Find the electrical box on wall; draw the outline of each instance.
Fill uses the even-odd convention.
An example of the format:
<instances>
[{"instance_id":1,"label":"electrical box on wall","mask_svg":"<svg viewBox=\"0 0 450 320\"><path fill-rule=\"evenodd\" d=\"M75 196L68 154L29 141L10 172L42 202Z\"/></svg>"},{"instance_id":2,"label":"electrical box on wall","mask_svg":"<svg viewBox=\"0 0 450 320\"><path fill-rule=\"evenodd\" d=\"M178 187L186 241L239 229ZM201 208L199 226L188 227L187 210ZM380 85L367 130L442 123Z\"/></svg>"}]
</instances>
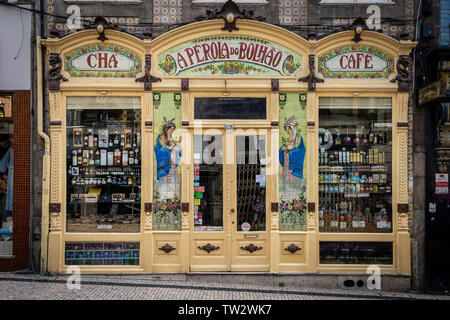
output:
<instances>
[{"instance_id":1,"label":"electrical box on wall","mask_svg":"<svg viewBox=\"0 0 450 320\"><path fill-rule=\"evenodd\" d=\"M435 36L435 27L434 23L430 22L425 22L423 23L422 34L423 38L434 38Z\"/></svg>"},{"instance_id":2,"label":"electrical box on wall","mask_svg":"<svg viewBox=\"0 0 450 320\"><path fill-rule=\"evenodd\" d=\"M431 0L424 0L423 6L422 9L423 13L432 13L433 1Z\"/></svg>"}]
</instances>

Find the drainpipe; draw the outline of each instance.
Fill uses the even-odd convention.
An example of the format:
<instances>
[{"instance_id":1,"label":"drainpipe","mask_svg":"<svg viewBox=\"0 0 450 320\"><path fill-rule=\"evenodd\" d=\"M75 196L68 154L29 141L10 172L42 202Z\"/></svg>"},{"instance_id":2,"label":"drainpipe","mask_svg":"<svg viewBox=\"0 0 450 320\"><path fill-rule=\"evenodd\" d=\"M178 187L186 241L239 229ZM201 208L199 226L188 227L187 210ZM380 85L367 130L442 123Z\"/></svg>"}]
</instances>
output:
<instances>
[{"instance_id":1,"label":"drainpipe","mask_svg":"<svg viewBox=\"0 0 450 320\"><path fill-rule=\"evenodd\" d=\"M50 171L50 138L43 130L43 84L42 64L43 64L41 44L41 37L37 35L36 40L37 74L37 115L38 135L44 140L45 146L44 154L42 160L42 198L41 221L41 246L40 269L40 273L43 274L47 271L48 253L49 222L49 193Z\"/></svg>"}]
</instances>

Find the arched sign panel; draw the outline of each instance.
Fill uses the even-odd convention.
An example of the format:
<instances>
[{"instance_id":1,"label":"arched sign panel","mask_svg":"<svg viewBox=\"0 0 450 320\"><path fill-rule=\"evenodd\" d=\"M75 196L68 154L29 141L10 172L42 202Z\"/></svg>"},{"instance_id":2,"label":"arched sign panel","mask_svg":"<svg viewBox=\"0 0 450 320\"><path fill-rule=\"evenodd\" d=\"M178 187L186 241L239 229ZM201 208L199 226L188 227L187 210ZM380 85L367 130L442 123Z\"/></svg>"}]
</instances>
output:
<instances>
[{"instance_id":1,"label":"arched sign panel","mask_svg":"<svg viewBox=\"0 0 450 320\"><path fill-rule=\"evenodd\" d=\"M101 44L92 44L77 48L68 52L64 56L65 70L73 77L92 77L115 78L135 78L138 73L142 72L142 57L137 53L121 46L109 44Z\"/></svg>"},{"instance_id":2,"label":"arched sign panel","mask_svg":"<svg viewBox=\"0 0 450 320\"><path fill-rule=\"evenodd\" d=\"M318 71L326 78L349 79L366 79L387 78L395 71L394 64L394 57L387 53L379 49L370 46L356 45L346 45L328 51L318 57Z\"/></svg>"},{"instance_id":3,"label":"arched sign panel","mask_svg":"<svg viewBox=\"0 0 450 320\"><path fill-rule=\"evenodd\" d=\"M302 61L301 56L288 49L273 43L256 37L236 36L213 36L194 40L190 42L179 45L165 52L158 56L158 67L165 76L184 77L198 77L202 76L215 77L294 77L302 68Z\"/></svg>"}]
</instances>

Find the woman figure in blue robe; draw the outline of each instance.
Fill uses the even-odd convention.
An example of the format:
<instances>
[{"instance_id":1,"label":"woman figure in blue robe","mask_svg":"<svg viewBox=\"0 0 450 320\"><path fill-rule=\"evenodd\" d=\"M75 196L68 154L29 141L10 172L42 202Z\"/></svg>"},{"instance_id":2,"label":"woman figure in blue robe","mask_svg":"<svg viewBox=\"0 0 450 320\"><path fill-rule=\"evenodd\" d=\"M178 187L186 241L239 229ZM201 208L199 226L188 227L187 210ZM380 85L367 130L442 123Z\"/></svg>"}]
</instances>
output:
<instances>
[{"instance_id":1,"label":"woman figure in blue robe","mask_svg":"<svg viewBox=\"0 0 450 320\"><path fill-rule=\"evenodd\" d=\"M284 129L290 137L286 138L282 138L282 144L279 150L279 160L282 170L280 185L281 189L280 191L284 191L284 196L287 200L296 199L296 198L304 185L303 172L303 168L306 149L302 137L298 128L298 123L296 118L293 116L285 120Z\"/></svg>"},{"instance_id":2,"label":"woman figure in blue robe","mask_svg":"<svg viewBox=\"0 0 450 320\"><path fill-rule=\"evenodd\" d=\"M172 134L176 128L176 126L174 122L175 118L168 120L164 117L164 122L161 131L156 140L156 144L154 148L157 165L157 178L159 186L158 190L163 199L172 198L177 190L178 166L181 155L180 148L172 136Z\"/></svg>"}]
</instances>

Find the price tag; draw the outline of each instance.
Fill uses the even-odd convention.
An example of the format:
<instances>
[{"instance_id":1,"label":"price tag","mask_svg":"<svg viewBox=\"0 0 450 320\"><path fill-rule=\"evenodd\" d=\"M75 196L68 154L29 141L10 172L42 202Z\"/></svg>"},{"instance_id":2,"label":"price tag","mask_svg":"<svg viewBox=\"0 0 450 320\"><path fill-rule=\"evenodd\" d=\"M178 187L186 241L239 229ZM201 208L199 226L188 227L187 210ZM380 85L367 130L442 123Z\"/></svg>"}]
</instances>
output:
<instances>
[{"instance_id":1,"label":"price tag","mask_svg":"<svg viewBox=\"0 0 450 320\"><path fill-rule=\"evenodd\" d=\"M353 228L365 228L365 221L352 221L352 224Z\"/></svg>"},{"instance_id":2,"label":"price tag","mask_svg":"<svg viewBox=\"0 0 450 320\"><path fill-rule=\"evenodd\" d=\"M331 221L330 225L332 226L330 227L338 227L338 221Z\"/></svg>"},{"instance_id":3,"label":"price tag","mask_svg":"<svg viewBox=\"0 0 450 320\"><path fill-rule=\"evenodd\" d=\"M377 224L377 228L386 228L390 229L391 227L391 222L378 221Z\"/></svg>"}]
</instances>

